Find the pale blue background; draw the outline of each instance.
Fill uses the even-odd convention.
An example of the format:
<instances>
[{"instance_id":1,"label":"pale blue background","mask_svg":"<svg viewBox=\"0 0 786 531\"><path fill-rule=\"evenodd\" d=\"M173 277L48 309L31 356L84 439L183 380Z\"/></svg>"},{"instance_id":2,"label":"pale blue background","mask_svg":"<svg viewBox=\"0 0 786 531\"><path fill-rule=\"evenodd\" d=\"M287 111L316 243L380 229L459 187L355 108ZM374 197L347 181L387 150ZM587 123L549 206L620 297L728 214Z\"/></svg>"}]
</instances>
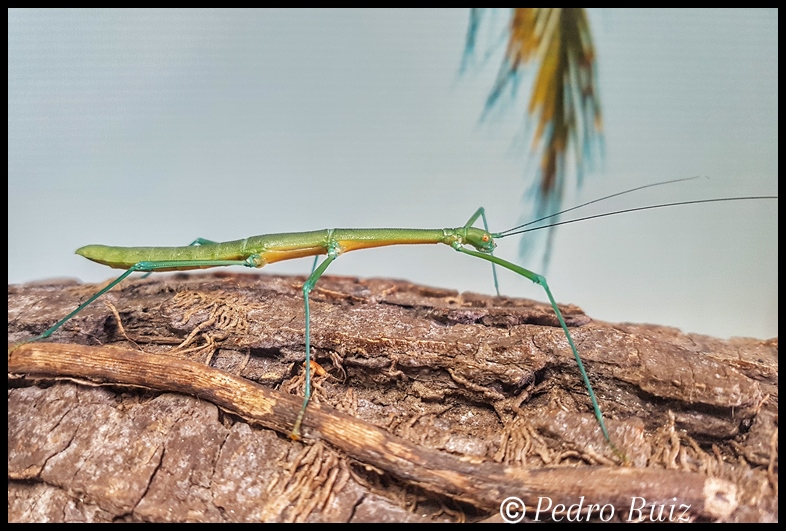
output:
<instances>
[{"instance_id":1,"label":"pale blue background","mask_svg":"<svg viewBox=\"0 0 786 531\"><path fill-rule=\"evenodd\" d=\"M8 150L9 284L64 276L99 282L115 274L72 253L83 244L179 245L200 236L221 241L265 233L336 227L437 227L461 225L481 203L488 209L492 231L513 227L526 212L521 199L536 166L523 155L522 118L527 92L483 123L478 120L504 50L505 11L487 19L474 62L460 75L468 11L334 11L10 10L8 14ZM595 211L675 200L742 195L778 194L778 11L608 10L590 12L599 58L599 81L604 115L606 156L568 205L642 184L700 174L712 178L629 196ZM723 337L745 335L764 338L778 335L777 201L661 210L575 225L559 230L548 278L558 301L578 304L593 318L658 323ZM489 293L493 290L487 264L437 246L371 250L344 255L328 272L332 274L406 278L424 284ZM536 287L509 274L501 276L503 293L544 299ZM501 240L498 254L537 270L540 258L519 259L517 241ZM268 273L306 273L312 264L307 260L268 267Z\"/></svg>"}]
</instances>

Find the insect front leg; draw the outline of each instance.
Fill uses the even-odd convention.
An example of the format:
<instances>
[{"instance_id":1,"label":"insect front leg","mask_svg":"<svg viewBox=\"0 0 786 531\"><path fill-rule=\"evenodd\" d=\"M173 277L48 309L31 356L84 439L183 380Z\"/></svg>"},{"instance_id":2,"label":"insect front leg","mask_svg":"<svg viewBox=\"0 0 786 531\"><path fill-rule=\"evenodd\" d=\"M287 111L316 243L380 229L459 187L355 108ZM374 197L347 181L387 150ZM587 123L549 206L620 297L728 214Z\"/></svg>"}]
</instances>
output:
<instances>
[{"instance_id":1,"label":"insect front leg","mask_svg":"<svg viewBox=\"0 0 786 531\"><path fill-rule=\"evenodd\" d=\"M544 289L566 337L578 366L580 374L590 397L595 416L605 438L615 452L624 458L623 454L618 450L611 440L595 395L582 361L569 330L552 294L545 277L512 263L492 255L471 250L458 246L454 246L457 251L495 263L520 275L539 285Z\"/></svg>"}]
</instances>

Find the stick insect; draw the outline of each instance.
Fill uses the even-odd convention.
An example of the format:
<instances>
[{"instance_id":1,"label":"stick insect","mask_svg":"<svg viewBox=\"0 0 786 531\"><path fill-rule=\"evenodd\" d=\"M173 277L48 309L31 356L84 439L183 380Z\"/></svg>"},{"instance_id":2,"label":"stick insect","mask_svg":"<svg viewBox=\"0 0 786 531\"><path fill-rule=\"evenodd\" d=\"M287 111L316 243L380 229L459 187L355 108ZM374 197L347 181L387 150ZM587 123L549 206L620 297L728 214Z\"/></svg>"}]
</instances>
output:
<instances>
[{"instance_id":1,"label":"stick insect","mask_svg":"<svg viewBox=\"0 0 786 531\"><path fill-rule=\"evenodd\" d=\"M315 256L314 268L302 287L305 318L305 381L303 402L289 437L296 441L301 438L301 427L311 396L311 337L309 295L332 262L345 252L384 246L422 244L444 244L463 254L491 262L496 291L499 296L496 266L506 268L542 287L566 337L589 396L596 419L605 439L616 452L595 394L573 338L544 276L493 255L498 239L549 226L525 228L530 225L600 201L646 188L687 180L678 179L638 187L588 202L526 224L496 233L489 232L484 207L478 208L465 224L459 227L436 229L413 229L391 228L367 229L328 229L316 231L262 235L228 242L217 242L198 238L188 246L174 247L117 247L101 245L89 245L77 249L75 253L98 263L126 271L44 332L24 342L37 341L48 337L84 309L134 272L163 272L229 266L257 268L280 261L311 256ZM735 200L778 199L773 196L759 196L712 199L646 206L555 223L561 224L628 212L688 204ZM474 227L480 217L484 228ZM319 255L327 256L318 266Z\"/></svg>"}]
</instances>

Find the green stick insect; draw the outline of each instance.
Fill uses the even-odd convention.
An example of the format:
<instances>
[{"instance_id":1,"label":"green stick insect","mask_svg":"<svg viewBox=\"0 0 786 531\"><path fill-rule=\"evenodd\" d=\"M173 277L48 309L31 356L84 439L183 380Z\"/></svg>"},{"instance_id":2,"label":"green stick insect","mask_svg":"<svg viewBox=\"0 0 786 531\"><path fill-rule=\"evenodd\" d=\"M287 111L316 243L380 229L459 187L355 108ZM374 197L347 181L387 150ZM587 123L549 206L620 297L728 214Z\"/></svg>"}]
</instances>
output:
<instances>
[{"instance_id":1,"label":"green stick insect","mask_svg":"<svg viewBox=\"0 0 786 531\"><path fill-rule=\"evenodd\" d=\"M199 238L189 246L173 247L116 247L101 245L90 245L79 248L75 253L98 263L126 271L40 335L25 342L37 341L48 337L98 298L135 272L161 272L229 266L257 268L280 261L311 256L327 255L320 265L316 265L302 288L305 316L305 379L304 400L290 435L293 440L300 439L302 422L311 396L311 341L309 295L330 264L345 252L382 246L424 244L445 244L457 251L492 263L495 287L499 296L496 266L506 268L541 286L545 292L567 339L591 401L594 413L604 437L615 451L595 394L573 339L545 278L541 275L493 255L495 240L529 231L526 226L605 199L650 187L685 180L679 180L642 186L589 202L499 233L489 233L484 207L480 207L461 227L436 229L413 229L391 228L367 229L328 229L316 231L262 235L229 242L215 242ZM633 211L695 203L755 199L778 199L770 196L713 199L656 205L608 213L581 219L586 219ZM473 227L479 218L483 219L483 228Z\"/></svg>"}]
</instances>

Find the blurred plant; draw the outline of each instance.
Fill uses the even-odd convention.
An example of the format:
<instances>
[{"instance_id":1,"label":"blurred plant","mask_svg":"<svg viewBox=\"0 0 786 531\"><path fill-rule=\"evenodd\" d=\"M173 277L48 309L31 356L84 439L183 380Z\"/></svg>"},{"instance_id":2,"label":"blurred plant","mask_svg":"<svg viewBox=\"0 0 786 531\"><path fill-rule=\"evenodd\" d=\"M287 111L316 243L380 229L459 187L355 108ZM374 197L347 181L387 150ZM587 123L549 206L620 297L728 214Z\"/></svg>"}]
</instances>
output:
<instances>
[{"instance_id":1,"label":"blurred plant","mask_svg":"<svg viewBox=\"0 0 786 531\"><path fill-rule=\"evenodd\" d=\"M536 122L531 148L534 154L540 158L539 170L534 183L524 196L529 200L534 199L534 215L538 218L561 210L566 182L567 158L572 150L576 172L577 185L581 185L584 164L591 162L595 143L601 144L602 118L596 86L595 51L586 12L583 8L514 8L511 13L508 29L508 43L496 81L486 101L484 114L497 105L507 88L515 96L520 74L526 65L534 60L539 66L532 87L526 120ZM464 54L465 62L474 52L477 37L484 13L484 9L472 9ZM552 226L548 231L543 267L547 267L555 230ZM522 253L530 249L526 238L522 240Z\"/></svg>"}]
</instances>

